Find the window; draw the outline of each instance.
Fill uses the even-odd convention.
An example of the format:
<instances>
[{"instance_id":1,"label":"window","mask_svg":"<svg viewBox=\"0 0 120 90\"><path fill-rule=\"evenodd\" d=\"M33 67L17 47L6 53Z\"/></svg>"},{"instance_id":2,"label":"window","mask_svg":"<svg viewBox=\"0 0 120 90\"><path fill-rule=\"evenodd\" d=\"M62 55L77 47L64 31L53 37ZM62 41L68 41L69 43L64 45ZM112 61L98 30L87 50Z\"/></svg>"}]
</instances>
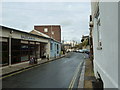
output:
<instances>
[{"instance_id":1,"label":"window","mask_svg":"<svg viewBox=\"0 0 120 90\"><path fill-rule=\"evenodd\" d=\"M29 50L28 41L21 41L21 62L24 61L30 60L29 59Z\"/></svg>"},{"instance_id":2,"label":"window","mask_svg":"<svg viewBox=\"0 0 120 90\"><path fill-rule=\"evenodd\" d=\"M1 44L0 50L1 48L0 53L0 65L3 65L4 66L9 64L9 48L8 39L6 38L1 38L0 36L1 41L0 39L0 46Z\"/></svg>"},{"instance_id":3,"label":"window","mask_svg":"<svg viewBox=\"0 0 120 90\"><path fill-rule=\"evenodd\" d=\"M33 57L35 57L35 52L36 54L35 47L35 42L31 42L33 41L29 42L30 44L29 43L30 54L30 58Z\"/></svg>"},{"instance_id":4,"label":"window","mask_svg":"<svg viewBox=\"0 0 120 90\"><path fill-rule=\"evenodd\" d=\"M57 43L57 54L59 54L59 45Z\"/></svg>"},{"instance_id":5,"label":"window","mask_svg":"<svg viewBox=\"0 0 120 90\"><path fill-rule=\"evenodd\" d=\"M21 50L21 43L19 39L13 39L12 37L11 44L11 60L12 58L11 63L13 64L21 62L20 58L21 56L20 52Z\"/></svg>"},{"instance_id":6,"label":"window","mask_svg":"<svg viewBox=\"0 0 120 90\"><path fill-rule=\"evenodd\" d=\"M100 18L97 23L97 27L98 39L98 46L102 46L101 37L100 24Z\"/></svg>"},{"instance_id":7,"label":"window","mask_svg":"<svg viewBox=\"0 0 120 90\"><path fill-rule=\"evenodd\" d=\"M40 58L40 43L38 42L37 41L35 46L36 50L36 57L39 58Z\"/></svg>"},{"instance_id":8,"label":"window","mask_svg":"<svg viewBox=\"0 0 120 90\"><path fill-rule=\"evenodd\" d=\"M48 32L48 28L44 28L44 32Z\"/></svg>"},{"instance_id":9,"label":"window","mask_svg":"<svg viewBox=\"0 0 120 90\"><path fill-rule=\"evenodd\" d=\"M52 30L52 35L54 35L54 32Z\"/></svg>"},{"instance_id":10,"label":"window","mask_svg":"<svg viewBox=\"0 0 120 90\"><path fill-rule=\"evenodd\" d=\"M102 49L102 43L101 30L100 26L101 27L100 17L99 6L95 17L96 19L97 31L98 44L98 45L97 49L100 50Z\"/></svg>"},{"instance_id":11,"label":"window","mask_svg":"<svg viewBox=\"0 0 120 90\"><path fill-rule=\"evenodd\" d=\"M51 50L52 50L53 44L51 42L50 48L51 46Z\"/></svg>"},{"instance_id":12,"label":"window","mask_svg":"<svg viewBox=\"0 0 120 90\"><path fill-rule=\"evenodd\" d=\"M54 47L55 52L57 52L57 44L55 42Z\"/></svg>"}]
</instances>

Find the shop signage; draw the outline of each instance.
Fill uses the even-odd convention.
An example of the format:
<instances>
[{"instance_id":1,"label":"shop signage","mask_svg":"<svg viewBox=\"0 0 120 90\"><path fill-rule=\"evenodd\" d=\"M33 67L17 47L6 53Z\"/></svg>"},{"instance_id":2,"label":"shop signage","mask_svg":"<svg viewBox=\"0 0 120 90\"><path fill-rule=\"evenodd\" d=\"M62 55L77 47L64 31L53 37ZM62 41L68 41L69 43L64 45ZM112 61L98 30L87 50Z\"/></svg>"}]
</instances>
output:
<instances>
[{"instance_id":1,"label":"shop signage","mask_svg":"<svg viewBox=\"0 0 120 90\"><path fill-rule=\"evenodd\" d=\"M29 36L21 35L21 38L24 39L31 40L35 40L35 38Z\"/></svg>"}]
</instances>

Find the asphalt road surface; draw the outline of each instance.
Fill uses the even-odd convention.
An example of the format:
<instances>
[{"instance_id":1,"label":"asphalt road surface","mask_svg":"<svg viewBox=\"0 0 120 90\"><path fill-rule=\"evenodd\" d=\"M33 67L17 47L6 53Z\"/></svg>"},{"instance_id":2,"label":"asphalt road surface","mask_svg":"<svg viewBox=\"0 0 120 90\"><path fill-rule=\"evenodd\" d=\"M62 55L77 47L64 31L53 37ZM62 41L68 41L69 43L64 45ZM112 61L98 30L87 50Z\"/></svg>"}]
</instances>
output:
<instances>
[{"instance_id":1,"label":"asphalt road surface","mask_svg":"<svg viewBox=\"0 0 120 90\"><path fill-rule=\"evenodd\" d=\"M69 53L66 57L59 59L55 61L50 62L45 64L40 65L31 69L20 73L13 76L7 77L2 80L2 84L3 88L77 88L78 82L79 77L81 69L83 64L82 63L84 60L84 55L80 53L71 52L73 53Z\"/></svg>"}]
</instances>

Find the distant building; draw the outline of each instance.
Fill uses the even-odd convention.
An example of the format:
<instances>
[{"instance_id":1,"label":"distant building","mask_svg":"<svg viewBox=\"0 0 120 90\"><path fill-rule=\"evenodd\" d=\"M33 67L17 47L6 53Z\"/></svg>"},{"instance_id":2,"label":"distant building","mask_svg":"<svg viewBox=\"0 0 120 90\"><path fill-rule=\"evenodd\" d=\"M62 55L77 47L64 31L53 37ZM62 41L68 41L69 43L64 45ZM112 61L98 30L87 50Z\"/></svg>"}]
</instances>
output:
<instances>
[{"instance_id":1,"label":"distant building","mask_svg":"<svg viewBox=\"0 0 120 90\"><path fill-rule=\"evenodd\" d=\"M47 35L52 38L60 42L61 42L61 29L60 25L35 25L34 28L36 30Z\"/></svg>"},{"instance_id":2,"label":"distant building","mask_svg":"<svg viewBox=\"0 0 120 90\"><path fill-rule=\"evenodd\" d=\"M82 38L81 43L82 41L82 49L90 49L89 40L89 36L84 36L83 34Z\"/></svg>"},{"instance_id":3,"label":"distant building","mask_svg":"<svg viewBox=\"0 0 120 90\"><path fill-rule=\"evenodd\" d=\"M64 44L68 44L72 46L70 47L75 47L77 44L77 42L73 40L72 41L68 41L64 42Z\"/></svg>"},{"instance_id":4,"label":"distant building","mask_svg":"<svg viewBox=\"0 0 120 90\"><path fill-rule=\"evenodd\" d=\"M65 51L68 51L73 47L69 44L64 44L64 47Z\"/></svg>"},{"instance_id":5,"label":"distant building","mask_svg":"<svg viewBox=\"0 0 120 90\"><path fill-rule=\"evenodd\" d=\"M82 42L89 39L89 36L84 36L83 34L82 38L81 42L82 40Z\"/></svg>"}]
</instances>

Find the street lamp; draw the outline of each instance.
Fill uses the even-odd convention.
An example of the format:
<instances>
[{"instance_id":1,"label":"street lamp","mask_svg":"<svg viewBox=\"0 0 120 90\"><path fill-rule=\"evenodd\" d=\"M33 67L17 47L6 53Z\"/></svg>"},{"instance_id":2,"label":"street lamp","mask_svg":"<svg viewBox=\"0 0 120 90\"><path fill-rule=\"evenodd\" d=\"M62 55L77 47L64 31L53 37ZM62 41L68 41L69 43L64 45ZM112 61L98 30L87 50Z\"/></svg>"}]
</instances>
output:
<instances>
[{"instance_id":1,"label":"street lamp","mask_svg":"<svg viewBox=\"0 0 120 90\"><path fill-rule=\"evenodd\" d=\"M93 22L91 20L89 23L90 28L91 27L93 27Z\"/></svg>"}]
</instances>

